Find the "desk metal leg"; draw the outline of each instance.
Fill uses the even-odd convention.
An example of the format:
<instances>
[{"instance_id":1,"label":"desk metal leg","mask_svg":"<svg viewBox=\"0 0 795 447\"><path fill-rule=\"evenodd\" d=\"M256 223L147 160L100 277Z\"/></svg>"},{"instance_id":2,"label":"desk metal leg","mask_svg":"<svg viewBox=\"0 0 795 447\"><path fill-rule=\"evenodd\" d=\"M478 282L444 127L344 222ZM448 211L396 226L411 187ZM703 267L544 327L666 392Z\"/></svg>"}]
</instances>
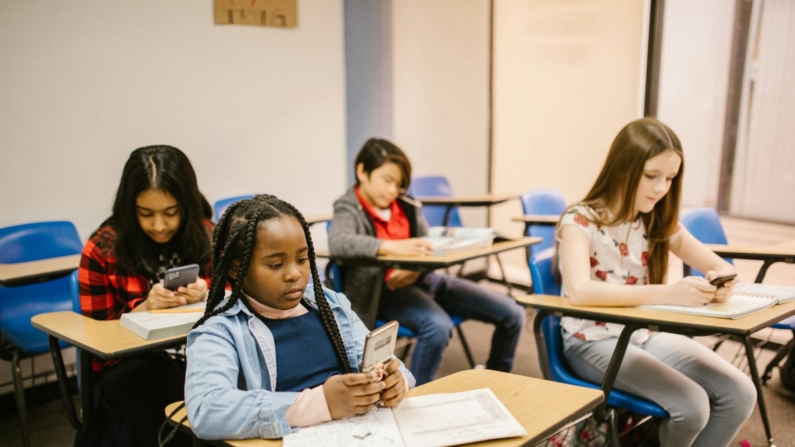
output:
<instances>
[{"instance_id":1,"label":"desk metal leg","mask_svg":"<svg viewBox=\"0 0 795 447\"><path fill-rule=\"evenodd\" d=\"M81 397L82 415L82 423L83 433L87 433L92 428L94 416L94 381L92 356L86 349L80 349L80 359L79 357L80 367Z\"/></svg>"},{"instance_id":2,"label":"desk metal leg","mask_svg":"<svg viewBox=\"0 0 795 447\"><path fill-rule=\"evenodd\" d=\"M380 296L384 279L387 269L385 268L380 268L377 278L373 287L369 310L365 324L370 330L374 329L377 318L378 309L380 301Z\"/></svg>"},{"instance_id":3,"label":"desk metal leg","mask_svg":"<svg viewBox=\"0 0 795 447\"><path fill-rule=\"evenodd\" d=\"M449 223L449 220L453 206L454 205L446 205L442 226L446 227Z\"/></svg>"},{"instance_id":4,"label":"desk metal leg","mask_svg":"<svg viewBox=\"0 0 795 447\"><path fill-rule=\"evenodd\" d=\"M776 261L769 260L765 260L757 275L756 280L755 278L755 283L762 283L763 279L766 274L766 273L770 266L776 262Z\"/></svg>"},{"instance_id":5,"label":"desk metal leg","mask_svg":"<svg viewBox=\"0 0 795 447\"><path fill-rule=\"evenodd\" d=\"M82 425L77 415L73 400L68 390L68 383L63 359L59 344L59 340L55 337L49 334L48 339L50 352L52 357L58 383L67 417L71 425L78 431L82 431Z\"/></svg>"},{"instance_id":6,"label":"desk metal leg","mask_svg":"<svg viewBox=\"0 0 795 447\"><path fill-rule=\"evenodd\" d=\"M629 343L631 336L638 327L630 325L626 325L619 336L614 352L603 380L601 388L605 396L604 402L597 408L596 413L599 418L606 421L606 413L607 401L614 384Z\"/></svg>"},{"instance_id":7,"label":"desk metal leg","mask_svg":"<svg viewBox=\"0 0 795 447\"><path fill-rule=\"evenodd\" d=\"M744 338L745 349L751 375L751 377L757 392L757 401L765 430L769 446L774 447L774 441L772 435L763 395L762 389L755 358L753 354L754 350L750 335L746 335Z\"/></svg>"},{"instance_id":8,"label":"desk metal leg","mask_svg":"<svg viewBox=\"0 0 795 447\"><path fill-rule=\"evenodd\" d=\"M542 323L544 318L551 315L543 310L539 310L537 313L533 323L533 328L536 345L543 378L547 380L552 380L550 365L542 328Z\"/></svg>"}]
</instances>

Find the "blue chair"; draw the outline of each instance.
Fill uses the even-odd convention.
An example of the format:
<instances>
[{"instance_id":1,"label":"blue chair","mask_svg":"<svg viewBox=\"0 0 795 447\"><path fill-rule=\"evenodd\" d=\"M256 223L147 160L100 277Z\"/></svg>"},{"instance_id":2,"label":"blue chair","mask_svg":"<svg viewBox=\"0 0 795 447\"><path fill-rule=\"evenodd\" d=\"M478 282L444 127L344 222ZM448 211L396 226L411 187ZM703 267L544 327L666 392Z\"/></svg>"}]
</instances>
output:
<instances>
[{"instance_id":1,"label":"blue chair","mask_svg":"<svg viewBox=\"0 0 795 447\"><path fill-rule=\"evenodd\" d=\"M408 194L413 197L418 197L422 196L431 197L449 197L453 196L452 190L447 180L444 176L427 176L413 178L409 187ZM438 206L424 205L422 208L423 215L430 226L443 226L446 206ZM461 219L459 214L458 207L452 207L450 213L447 227L462 227Z\"/></svg>"},{"instance_id":2,"label":"blue chair","mask_svg":"<svg viewBox=\"0 0 795 447\"><path fill-rule=\"evenodd\" d=\"M565 199L561 191L554 188L546 188L527 191L520 195L520 199L523 209L523 213L527 215L551 215L560 216L565 210L567 206ZM529 247L529 255L536 253L555 246L555 226L529 225L526 230L526 236L543 238L543 242Z\"/></svg>"},{"instance_id":3,"label":"blue chair","mask_svg":"<svg viewBox=\"0 0 795 447\"><path fill-rule=\"evenodd\" d=\"M536 336L536 342L545 379L595 389L600 389L601 385L581 379L572 372L563 353L563 342L559 318L552 315L546 315L541 322L540 330L534 329ZM536 292L551 295L560 295L560 286L553 274L552 265L553 265L555 248L550 248L530 257L529 265L534 286ZM624 409L652 417L667 418L668 414L663 408L652 402L616 389L612 389L607 400L607 406L615 408ZM615 440L619 436L615 412L611 411L608 416L608 421ZM542 363L546 360L546 366Z\"/></svg>"},{"instance_id":4,"label":"blue chair","mask_svg":"<svg viewBox=\"0 0 795 447\"><path fill-rule=\"evenodd\" d=\"M221 217L225 211L231 204L244 200L249 199L254 197L254 195L245 195L223 199L216 201L214 205L214 211L215 221L217 222Z\"/></svg>"},{"instance_id":5,"label":"blue chair","mask_svg":"<svg viewBox=\"0 0 795 447\"><path fill-rule=\"evenodd\" d=\"M72 309L72 298L70 292L70 276L64 276L36 283L14 286L0 286L0 358L11 362L16 403L22 427L23 445L29 446L29 438L23 382L21 373L20 360L49 352L48 338L45 333L33 327L30 321L33 316L42 313ZM57 257L80 254L83 246L73 223L62 221L24 224L0 229L0 263L10 264L41 260ZM69 346L61 342L62 347Z\"/></svg>"},{"instance_id":6,"label":"blue chair","mask_svg":"<svg viewBox=\"0 0 795 447\"><path fill-rule=\"evenodd\" d=\"M722 226L719 216L715 210L711 208L695 208L682 213L680 217L680 221L684 226L696 239L705 244L728 244L727 239ZM704 277L703 273L684 265L685 277L690 275ZM728 262L733 263L732 259L726 259Z\"/></svg>"}]
</instances>

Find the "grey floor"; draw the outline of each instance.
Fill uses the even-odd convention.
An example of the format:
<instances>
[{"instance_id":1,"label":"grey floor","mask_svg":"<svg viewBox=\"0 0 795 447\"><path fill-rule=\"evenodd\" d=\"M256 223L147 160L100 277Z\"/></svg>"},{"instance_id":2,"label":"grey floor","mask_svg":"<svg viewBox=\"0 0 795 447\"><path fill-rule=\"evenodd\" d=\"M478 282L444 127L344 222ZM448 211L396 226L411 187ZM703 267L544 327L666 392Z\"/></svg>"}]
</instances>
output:
<instances>
[{"instance_id":1,"label":"grey floor","mask_svg":"<svg viewBox=\"0 0 795 447\"><path fill-rule=\"evenodd\" d=\"M33 447L55 446L72 446L74 432L67 420L59 401L52 400L30 409L32 430L31 443ZM776 369L772 379L763 390L777 447L795 446L795 394L783 390ZM771 244L795 239L795 227L754 222L738 219L724 218L722 221L730 243L744 245L758 245ZM528 324L519 345L513 373L537 378L541 378L532 330ZM484 363L488 355L492 327L481 323L468 321L461 325L477 362ZM758 407L752 416L746 421L732 445L739 446L741 440L747 440L751 446L756 447L767 445ZM446 352L440 372L441 377L468 367L459 339L455 334ZM14 413L5 411L0 412L8 415L0 418L0 447L21 446L19 423ZM795 286L795 265L775 264L770 269L764 282ZM741 277L748 281L752 281L761 263L754 261L735 261ZM739 348L739 344L730 341L725 343L718 352L731 362ZM757 363L762 370L773 355L773 350L762 349ZM786 340L791 336L785 332L772 332L775 340ZM705 337L698 340L711 345L712 338ZM501 286L483 282L485 286L500 289ZM0 368L8 368L8 363L0 362ZM670 270L675 275L675 267Z\"/></svg>"}]
</instances>

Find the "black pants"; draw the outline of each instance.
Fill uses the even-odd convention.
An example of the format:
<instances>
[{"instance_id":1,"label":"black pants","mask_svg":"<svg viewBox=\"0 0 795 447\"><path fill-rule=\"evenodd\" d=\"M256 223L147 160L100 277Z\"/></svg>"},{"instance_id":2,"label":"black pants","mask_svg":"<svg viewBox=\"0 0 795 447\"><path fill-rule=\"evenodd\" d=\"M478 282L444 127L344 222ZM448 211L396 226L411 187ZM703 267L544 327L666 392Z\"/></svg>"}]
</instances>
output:
<instances>
[{"instance_id":1,"label":"black pants","mask_svg":"<svg viewBox=\"0 0 795 447\"><path fill-rule=\"evenodd\" d=\"M113 412L126 422L125 426L131 427L133 432L127 435L136 438L135 444L144 447L158 445L157 438L158 431L165 418L165 406L184 399L184 382L185 374L184 367L165 352L126 358L116 365L102 370L97 376L103 398L107 401ZM168 445L191 445L187 436L176 436Z\"/></svg>"}]
</instances>

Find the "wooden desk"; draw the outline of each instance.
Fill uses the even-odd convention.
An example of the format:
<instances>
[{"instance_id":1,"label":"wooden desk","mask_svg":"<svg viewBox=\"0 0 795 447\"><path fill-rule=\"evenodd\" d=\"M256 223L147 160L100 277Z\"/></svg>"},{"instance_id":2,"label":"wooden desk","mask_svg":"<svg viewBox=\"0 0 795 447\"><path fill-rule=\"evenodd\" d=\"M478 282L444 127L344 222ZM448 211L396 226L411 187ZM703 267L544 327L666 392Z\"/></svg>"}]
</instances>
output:
<instances>
[{"instance_id":1,"label":"wooden desk","mask_svg":"<svg viewBox=\"0 0 795 447\"><path fill-rule=\"evenodd\" d=\"M528 432L527 436L501 439L469 444L467 446L507 447L512 446L534 445L555 433L568 424L589 413L605 399L601 391L511 374L487 370L468 370L456 373L415 388L407 393L407 398L431 394L459 392L485 388L489 388ZM212 442L216 445L242 447L274 447L283 445L281 440L273 440L251 439L253 440ZM185 415L184 407L170 421L176 425ZM180 403L175 403L165 408L167 417ZM189 422L184 422L180 428L191 434Z\"/></svg>"},{"instance_id":2,"label":"wooden desk","mask_svg":"<svg viewBox=\"0 0 795 447\"><path fill-rule=\"evenodd\" d=\"M414 198L424 205L433 206L446 206L442 225L447 227L451 211L454 206L467 207L473 207L490 206L502 203L519 197L519 194L482 194L484 195L466 196L451 196L447 197L431 196L421 196Z\"/></svg>"},{"instance_id":3,"label":"wooden desk","mask_svg":"<svg viewBox=\"0 0 795 447\"><path fill-rule=\"evenodd\" d=\"M322 223L332 220L333 215L330 213L326 213L328 214L310 215L304 216L305 219L309 226L311 226L315 224Z\"/></svg>"},{"instance_id":4,"label":"wooden desk","mask_svg":"<svg viewBox=\"0 0 795 447\"><path fill-rule=\"evenodd\" d=\"M720 256L727 258L743 259L750 260L762 260L763 263L754 282L761 283L769 267L773 264L778 262L795 263L795 240L782 243L766 246L746 246L709 244L706 246Z\"/></svg>"},{"instance_id":5,"label":"wooden desk","mask_svg":"<svg viewBox=\"0 0 795 447\"><path fill-rule=\"evenodd\" d=\"M10 285L28 282L33 282L43 277L52 276L71 272L79 267L80 258L81 254L60 257L28 262L9 264L0 264L0 285Z\"/></svg>"},{"instance_id":6,"label":"wooden desk","mask_svg":"<svg viewBox=\"0 0 795 447\"><path fill-rule=\"evenodd\" d=\"M186 335L147 341L122 326L119 320L95 320L72 311L63 311L35 315L31 320L32 325L48 334L49 345L62 397L70 423L77 430L86 434L93 424L94 407L92 355L104 360L110 360L153 352L181 345L186 342ZM81 387L82 423L78 417L74 405L67 388L67 379L63 360L58 340L63 340L81 349L79 358Z\"/></svg>"},{"instance_id":7,"label":"wooden desk","mask_svg":"<svg viewBox=\"0 0 795 447\"><path fill-rule=\"evenodd\" d=\"M429 271L459 264L472 259L494 255L509 250L526 247L542 242L542 238L532 237L525 237L515 240L497 242L487 247L446 255L438 255L422 257L416 256L380 256L376 258L338 259L332 257L332 262L340 262L347 265L380 267L381 271L378 277L382 278L389 268L412 270L422 270ZM365 324L372 329L374 325L381 291L382 281L378 281L373 288L373 292L366 318L362 318ZM330 253L326 250L318 250L315 257L330 258Z\"/></svg>"},{"instance_id":8,"label":"wooden desk","mask_svg":"<svg viewBox=\"0 0 795 447\"><path fill-rule=\"evenodd\" d=\"M759 408L770 446L773 441L756 362L753 356L753 346L750 336L757 331L795 314L795 302L783 304L734 320L728 319L706 317L630 307L606 307L572 306L568 299L549 295L528 295L516 299L519 303L525 306L539 309L534 322L534 332L540 360L545 377L551 377L548 359L541 329L541 322L547 315L566 316L626 325L619 338L601 387L607 399L612 388L632 334L637 329L646 328L656 331L661 331L691 335L705 335L717 333L736 335L744 340L751 377L757 391ZM604 417L605 403L597 411Z\"/></svg>"}]
</instances>

